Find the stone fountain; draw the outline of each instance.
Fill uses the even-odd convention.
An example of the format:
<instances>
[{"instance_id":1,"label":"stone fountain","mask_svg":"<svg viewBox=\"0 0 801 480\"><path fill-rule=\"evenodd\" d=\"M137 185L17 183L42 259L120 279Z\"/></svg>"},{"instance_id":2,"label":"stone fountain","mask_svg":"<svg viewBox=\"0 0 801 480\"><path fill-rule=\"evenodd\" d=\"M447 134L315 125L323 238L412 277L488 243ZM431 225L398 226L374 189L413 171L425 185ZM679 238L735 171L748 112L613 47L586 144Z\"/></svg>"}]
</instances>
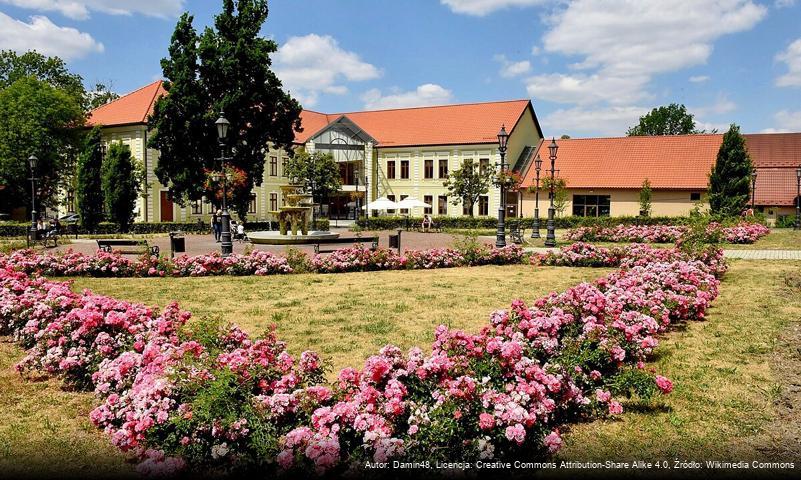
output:
<instances>
[{"instance_id":1,"label":"stone fountain","mask_svg":"<svg viewBox=\"0 0 801 480\"><path fill-rule=\"evenodd\" d=\"M249 233L248 236L253 244L273 244L277 245L314 243L321 239L339 238L339 234L328 231L309 231L309 225L313 207L312 196L304 192L302 187L297 185L285 185L280 187L286 204L275 211L268 212L278 221L279 231L262 231Z\"/></svg>"}]
</instances>

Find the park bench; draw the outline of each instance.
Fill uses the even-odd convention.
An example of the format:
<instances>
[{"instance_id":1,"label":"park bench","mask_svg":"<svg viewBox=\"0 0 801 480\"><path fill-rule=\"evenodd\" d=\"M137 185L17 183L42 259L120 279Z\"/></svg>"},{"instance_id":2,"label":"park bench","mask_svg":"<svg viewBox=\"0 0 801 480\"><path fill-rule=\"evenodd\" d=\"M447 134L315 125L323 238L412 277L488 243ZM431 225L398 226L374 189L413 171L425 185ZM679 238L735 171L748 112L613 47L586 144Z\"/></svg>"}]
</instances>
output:
<instances>
[{"instance_id":1,"label":"park bench","mask_svg":"<svg viewBox=\"0 0 801 480\"><path fill-rule=\"evenodd\" d=\"M106 252L111 252L114 250L124 254L139 254L150 253L151 255L158 256L160 252L159 246L150 246L146 240L138 239L97 239L97 244L99 249Z\"/></svg>"},{"instance_id":2,"label":"park bench","mask_svg":"<svg viewBox=\"0 0 801 480\"><path fill-rule=\"evenodd\" d=\"M357 243L361 244L370 243L369 250L377 250L379 243L379 237L343 237L327 239L320 239L315 242L314 249L315 253L328 253L336 251L339 248L352 245ZM321 246L325 246L322 249Z\"/></svg>"},{"instance_id":3,"label":"park bench","mask_svg":"<svg viewBox=\"0 0 801 480\"><path fill-rule=\"evenodd\" d=\"M37 232L34 238L31 238L30 230L28 233L28 244L33 245L40 241L43 247L47 248L49 243L52 243L52 248L56 248L59 235L55 230L49 230L45 232Z\"/></svg>"}]
</instances>

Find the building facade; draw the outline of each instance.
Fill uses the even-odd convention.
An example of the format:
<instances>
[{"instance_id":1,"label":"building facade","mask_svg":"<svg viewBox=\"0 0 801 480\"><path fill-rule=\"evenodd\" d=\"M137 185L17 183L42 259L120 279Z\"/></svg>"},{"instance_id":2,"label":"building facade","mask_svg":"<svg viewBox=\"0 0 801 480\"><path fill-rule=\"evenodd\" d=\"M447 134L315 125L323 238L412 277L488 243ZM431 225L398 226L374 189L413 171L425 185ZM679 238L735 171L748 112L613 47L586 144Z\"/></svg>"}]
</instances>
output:
<instances>
[{"instance_id":1,"label":"building facade","mask_svg":"<svg viewBox=\"0 0 801 480\"><path fill-rule=\"evenodd\" d=\"M500 163L496 133L504 125L509 133L506 161L511 168L524 151L530 150L542 141L542 133L530 100L509 101L332 114L309 111L301 112L302 132L296 132L295 146L310 152L330 153L340 166L342 189L321 207L322 215L334 219L354 219L361 206L381 196L398 201L412 196L432 206L410 213L455 216L471 214L460 203L454 204L443 184L449 173L469 159L489 169ZM127 145L146 173L147 182L136 208L136 220L148 222L180 222L207 221L214 207L204 200L196 200L185 206L172 203L168 186L160 184L154 172L160 157L157 150L147 148L148 135L147 120L157 99L164 94L161 82L155 82L91 112L90 125L101 125L103 140L107 143L120 141ZM254 187L248 220L273 220L272 213L284 203L280 186L289 184L284 168L289 156L286 151L272 148L265 154L265 168L261 184ZM498 188L493 188L474 205L473 215L496 216L500 198Z\"/></svg>"},{"instance_id":2,"label":"building facade","mask_svg":"<svg viewBox=\"0 0 801 480\"><path fill-rule=\"evenodd\" d=\"M387 212L455 216L471 214L460 201L453 202L442 182L467 159L484 168L496 168L500 161L496 136L502 124L510 134L505 162L511 170L518 172L523 179L521 192L507 195L508 215L533 216L535 208L536 157L543 159L539 183L550 174L549 150L530 100L507 101L329 114L307 110L301 113L302 131L296 132L294 147L331 154L340 166L342 189L320 207L322 215L332 219L353 219L365 204L382 196L397 201L411 196L432 206L410 212ZM721 134L668 136L567 139L555 140L558 146L555 176L564 180L567 193L558 216L636 216L640 213L639 192L646 178L652 189L651 216L677 216L708 207L707 196L708 178L723 139ZM147 173L147 181L136 209L136 221L159 222L207 221L214 207L201 199L182 207L172 202L168 186L160 184L154 173L160 152L146 147L148 138L147 120L158 97L165 93L159 80L91 112L90 124L101 125L105 143L123 141ZM801 133L778 134L745 134L746 143L757 171L754 205L773 222L794 214L797 200L795 169L801 165ZM284 168L289 156L285 150L270 149L265 155L264 177L254 189L248 213L248 220L269 220L284 201L280 187L289 183ZM474 205L472 215L496 217L500 201L499 189L493 188ZM548 192L540 190L539 207L541 218L547 216Z\"/></svg>"}]
</instances>

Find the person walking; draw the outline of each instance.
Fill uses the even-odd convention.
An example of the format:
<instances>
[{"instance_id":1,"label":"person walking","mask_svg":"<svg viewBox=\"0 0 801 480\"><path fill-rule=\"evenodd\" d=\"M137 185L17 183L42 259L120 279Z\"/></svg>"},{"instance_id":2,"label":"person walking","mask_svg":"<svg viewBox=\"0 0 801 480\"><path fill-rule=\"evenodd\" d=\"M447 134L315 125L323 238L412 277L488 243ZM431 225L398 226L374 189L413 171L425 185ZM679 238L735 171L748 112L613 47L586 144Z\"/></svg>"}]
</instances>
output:
<instances>
[{"instance_id":1,"label":"person walking","mask_svg":"<svg viewBox=\"0 0 801 480\"><path fill-rule=\"evenodd\" d=\"M213 212L211 220L212 227L215 240L218 244L221 240L221 227L222 229L221 220L221 210L216 210L218 211Z\"/></svg>"}]
</instances>

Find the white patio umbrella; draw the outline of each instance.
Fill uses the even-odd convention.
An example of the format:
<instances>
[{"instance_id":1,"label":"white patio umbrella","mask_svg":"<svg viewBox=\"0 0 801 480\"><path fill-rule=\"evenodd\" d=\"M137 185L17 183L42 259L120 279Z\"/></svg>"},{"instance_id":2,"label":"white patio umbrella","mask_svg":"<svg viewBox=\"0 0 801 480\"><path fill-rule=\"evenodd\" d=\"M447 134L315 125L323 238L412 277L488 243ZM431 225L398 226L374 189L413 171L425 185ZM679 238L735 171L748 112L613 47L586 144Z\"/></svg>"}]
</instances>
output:
<instances>
[{"instance_id":1,"label":"white patio umbrella","mask_svg":"<svg viewBox=\"0 0 801 480\"><path fill-rule=\"evenodd\" d=\"M401 209L406 209L417 208L421 207L424 208L428 208L432 206L413 197L408 197L397 203L397 207Z\"/></svg>"},{"instance_id":2,"label":"white patio umbrella","mask_svg":"<svg viewBox=\"0 0 801 480\"><path fill-rule=\"evenodd\" d=\"M370 201L368 205L363 206L362 209L369 208L370 211L378 210L382 210L395 209L399 208L396 202L392 201L385 197L380 197L371 201Z\"/></svg>"}]
</instances>

